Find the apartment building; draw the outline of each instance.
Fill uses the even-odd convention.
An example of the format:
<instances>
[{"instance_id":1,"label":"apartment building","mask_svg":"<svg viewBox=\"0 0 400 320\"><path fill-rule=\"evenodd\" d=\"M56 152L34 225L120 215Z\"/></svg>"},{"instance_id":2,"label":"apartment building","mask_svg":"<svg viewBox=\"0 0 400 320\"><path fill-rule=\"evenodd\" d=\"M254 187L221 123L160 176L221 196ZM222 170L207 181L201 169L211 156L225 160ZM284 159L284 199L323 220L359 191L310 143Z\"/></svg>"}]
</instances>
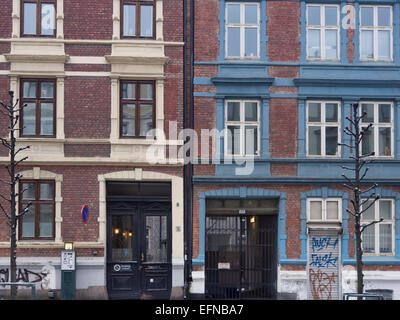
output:
<instances>
[{"instance_id":1,"label":"apartment building","mask_svg":"<svg viewBox=\"0 0 400 320\"><path fill-rule=\"evenodd\" d=\"M29 157L17 169L23 177L19 184L19 190L27 189L19 200L18 206L32 201L30 211L19 220L17 248L18 281L37 283L37 291L61 290L61 253L66 242L72 242L76 255L76 298L117 299L149 297L169 299L183 296L184 276L183 163L172 150L182 144L176 133L183 128L183 67L184 63L183 20L183 2L179 0L114 0L110 1L18 0L2 1L2 18L0 24L0 92L2 101L9 101L8 91L12 90L26 107L20 112L17 146L31 146L19 155ZM9 231L3 215L0 219L0 255L1 281L7 281L9 261ZM7 119L1 118L1 135L7 137ZM10 159L3 149L0 162L6 164ZM3 167L0 177L7 179L7 173ZM2 193L7 194L7 188L2 185Z\"/></svg>"},{"instance_id":2,"label":"apartment building","mask_svg":"<svg viewBox=\"0 0 400 320\"><path fill-rule=\"evenodd\" d=\"M344 131L349 122L351 104L358 103L365 114L364 123L374 125L362 145L362 153L376 152L365 180L367 186L377 182L380 198L363 216L363 224L384 218L383 222L368 227L363 234L365 292L379 292L395 299L400 299L399 232L400 205L399 162L400 157L399 104L400 90L399 1L332 1L200 0L194 2L194 30L193 99L194 129L202 138L201 129L214 130L214 141L206 137L200 142L197 163L193 165L193 267L191 289L193 296L210 298L249 299L342 299L343 293L356 291L354 218L346 211L351 205L352 194L343 184L344 166L351 166L351 151L337 143L352 143Z\"/></svg>"}]
</instances>

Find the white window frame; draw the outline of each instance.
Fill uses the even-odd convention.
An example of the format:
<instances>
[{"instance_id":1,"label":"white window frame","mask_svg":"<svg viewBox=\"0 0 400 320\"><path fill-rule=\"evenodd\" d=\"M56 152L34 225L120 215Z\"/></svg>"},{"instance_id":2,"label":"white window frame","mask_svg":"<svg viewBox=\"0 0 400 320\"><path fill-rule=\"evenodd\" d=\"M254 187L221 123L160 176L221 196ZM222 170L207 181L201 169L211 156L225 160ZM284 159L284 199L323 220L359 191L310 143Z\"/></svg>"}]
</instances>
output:
<instances>
[{"instance_id":1,"label":"white window frame","mask_svg":"<svg viewBox=\"0 0 400 320\"><path fill-rule=\"evenodd\" d=\"M260 100L255 100L248 99L246 100L225 100L225 115L224 144L224 153L226 158L233 157L259 157L260 153ZM257 126L257 153L249 155L245 153L245 126ZM240 126L240 150L239 154L228 153L228 126ZM235 102L240 103L240 121L228 121L228 103ZM257 103L257 121L245 121L245 102Z\"/></svg>"},{"instance_id":2,"label":"white window frame","mask_svg":"<svg viewBox=\"0 0 400 320\"><path fill-rule=\"evenodd\" d=\"M255 2L227 2L225 5L225 57L229 59L260 59L260 4ZM233 27L240 28L240 56L228 56L228 27ZM257 28L257 56L245 56L245 27ZM245 16L245 5L257 5L257 24L245 24L244 18ZM228 23L228 5L240 5L240 23Z\"/></svg>"},{"instance_id":3,"label":"white window frame","mask_svg":"<svg viewBox=\"0 0 400 320\"><path fill-rule=\"evenodd\" d=\"M373 130L374 144L374 149L375 155L372 157L381 158L394 158L394 107L392 102L382 101L362 101L359 103L361 107L359 108L360 116L362 115L362 104L374 104L374 121L371 128L369 130ZM384 155L379 155L379 128L388 128L389 126L391 129L391 155L386 156ZM380 120L379 119L379 104L391 104L391 119L390 123L384 123L376 122ZM366 127L371 122L362 122L362 127ZM360 151L362 154L362 142L360 145Z\"/></svg>"},{"instance_id":4,"label":"white window frame","mask_svg":"<svg viewBox=\"0 0 400 320\"><path fill-rule=\"evenodd\" d=\"M385 5L361 5L359 11L359 53L360 61L393 61L393 7ZM378 31L383 31L390 31L390 59L383 59L378 57ZM374 49L373 58L361 58L361 50L362 46L361 39L361 33L365 30L373 31L373 45ZM390 26L378 26L378 8L384 8L390 8ZM361 26L362 9L366 7L373 7L373 26Z\"/></svg>"},{"instance_id":5,"label":"white window frame","mask_svg":"<svg viewBox=\"0 0 400 320\"><path fill-rule=\"evenodd\" d=\"M375 253L364 252L364 255L375 256L393 256L395 253L395 203L394 199L388 198L381 198L376 201L374 205L374 220L379 221L380 216L379 215L379 203L381 200L386 201L391 201L391 210L392 216L390 220L386 219L374 225L375 229L374 236L375 240L374 245ZM391 224L392 228L392 252L388 252L380 253L379 225L382 224ZM367 224L373 221L372 220L363 219L363 215L361 215L361 224ZM371 228L372 226L366 227ZM363 236L364 232L362 235Z\"/></svg>"},{"instance_id":6,"label":"white window frame","mask_svg":"<svg viewBox=\"0 0 400 320\"><path fill-rule=\"evenodd\" d=\"M336 61L340 60L340 10L339 5L329 4L308 4L306 7L306 56L307 60L327 60ZM308 45L308 36L309 30L320 30L320 58L311 57L309 56ZM337 34L337 58L326 58L325 32L328 30L336 30ZM337 26L325 26L325 7L337 7ZM320 20L321 24L320 26L308 25L308 7L320 7Z\"/></svg>"},{"instance_id":7,"label":"white window frame","mask_svg":"<svg viewBox=\"0 0 400 320\"><path fill-rule=\"evenodd\" d=\"M326 155L326 127L338 127L338 144L341 140L341 105L340 101L311 100L306 102L306 151L307 157L315 157L319 158L323 157L330 158L335 158L339 157L341 153L341 149L340 145L337 145L337 150L336 155ZM309 126L316 126L321 127L321 155L309 155ZM321 103L321 122L309 122L309 103ZM337 122L325 122L326 108L326 104L331 104L329 103L334 103L338 105L338 117Z\"/></svg>"},{"instance_id":8,"label":"white window frame","mask_svg":"<svg viewBox=\"0 0 400 320\"><path fill-rule=\"evenodd\" d=\"M307 222L314 223L340 223L342 220L342 199L340 198L335 198L331 197L333 198L307 198L306 208L307 212ZM338 219L333 220L329 220L326 218L327 214L327 202L329 202L330 201L336 201L338 204ZM317 201L322 202L322 219L311 219L311 202L313 201Z\"/></svg>"}]
</instances>

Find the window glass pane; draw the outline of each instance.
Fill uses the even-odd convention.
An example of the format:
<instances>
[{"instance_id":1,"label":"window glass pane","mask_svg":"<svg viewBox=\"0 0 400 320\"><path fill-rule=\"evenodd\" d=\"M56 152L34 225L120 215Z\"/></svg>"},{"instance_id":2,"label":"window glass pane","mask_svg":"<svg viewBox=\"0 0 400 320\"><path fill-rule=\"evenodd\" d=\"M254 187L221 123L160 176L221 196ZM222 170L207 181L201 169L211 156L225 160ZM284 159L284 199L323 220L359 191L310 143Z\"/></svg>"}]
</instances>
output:
<instances>
[{"instance_id":1,"label":"window glass pane","mask_svg":"<svg viewBox=\"0 0 400 320\"><path fill-rule=\"evenodd\" d=\"M377 204L376 202L373 204L369 208L368 207L371 203L373 201L368 201L363 205L363 209L366 208L368 208L365 212L363 212L361 216L361 220L366 220L366 221L370 220L374 220L375 218L375 205Z\"/></svg>"},{"instance_id":2,"label":"window glass pane","mask_svg":"<svg viewBox=\"0 0 400 320\"><path fill-rule=\"evenodd\" d=\"M167 225L167 221L166 216L146 216L146 262L167 262Z\"/></svg>"},{"instance_id":3,"label":"window glass pane","mask_svg":"<svg viewBox=\"0 0 400 320\"><path fill-rule=\"evenodd\" d=\"M308 44L308 57L313 58L320 58L320 30L308 30L308 34L307 32L308 38L307 42Z\"/></svg>"},{"instance_id":4,"label":"window glass pane","mask_svg":"<svg viewBox=\"0 0 400 320\"><path fill-rule=\"evenodd\" d=\"M325 26L336 26L338 23L337 15L338 11L337 7L334 7L328 6L326 7L325 8Z\"/></svg>"},{"instance_id":5,"label":"window glass pane","mask_svg":"<svg viewBox=\"0 0 400 320\"><path fill-rule=\"evenodd\" d=\"M149 131L152 130L153 126L153 105L143 104L141 104L140 107L140 136L146 136Z\"/></svg>"},{"instance_id":6,"label":"window glass pane","mask_svg":"<svg viewBox=\"0 0 400 320\"><path fill-rule=\"evenodd\" d=\"M362 104L362 114L366 113L365 114L365 116L363 118L362 122L371 123L375 122L374 121L374 105L372 104Z\"/></svg>"},{"instance_id":7,"label":"window glass pane","mask_svg":"<svg viewBox=\"0 0 400 320\"><path fill-rule=\"evenodd\" d=\"M40 200L53 200L53 184L49 183L41 183L40 186Z\"/></svg>"},{"instance_id":8,"label":"window glass pane","mask_svg":"<svg viewBox=\"0 0 400 320\"><path fill-rule=\"evenodd\" d=\"M140 8L141 15L140 18L140 36L147 37L152 37L153 33L153 6L145 6L141 5Z\"/></svg>"},{"instance_id":9,"label":"window glass pane","mask_svg":"<svg viewBox=\"0 0 400 320\"><path fill-rule=\"evenodd\" d=\"M327 201L327 220L337 220L339 219L338 210L339 210L338 203L337 201Z\"/></svg>"},{"instance_id":10,"label":"window glass pane","mask_svg":"<svg viewBox=\"0 0 400 320\"><path fill-rule=\"evenodd\" d=\"M123 10L123 35L126 36L135 36L136 34L136 6L134 5L124 5Z\"/></svg>"},{"instance_id":11,"label":"window glass pane","mask_svg":"<svg viewBox=\"0 0 400 320\"><path fill-rule=\"evenodd\" d=\"M311 122L321 122L321 104L319 103L309 103L308 106L308 121Z\"/></svg>"},{"instance_id":12,"label":"window glass pane","mask_svg":"<svg viewBox=\"0 0 400 320\"><path fill-rule=\"evenodd\" d=\"M24 81L23 84L23 98L36 98L36 82L28 82Z\"/></svg>"},{"instance_id":13,"label":"window glass pane","mask_svg":"<svg viewBox=\"0 0 400 320\"><path fill-rule=\"evenodd\" d=\"M338 57L337 42L337 35L338 31L336 30L326 30L325 33L325 52L326 58L331 59L335 59Z\"/></svg>"},{"instance_id":14,"label":"window glass pane","mask_svg":"<svg viewBox=\"0 0 400 320\"><path fill-rule=\"evenodd\" d=\"M248 24L257 24L258 22L258 6L253 4L249 4L245 5L245 23Z\"/></svg>"},{"instance_id":15,"label":"window glass pane","mask_svg":"<svg viewBox=\"0 0 400 320\"><path fill-rule=\"evenodd\" d=\"M34 3L24 3L24 34L36 34L36 4Z\"/></svg>"},{"instance_id":16,"label":"window glass pane","mask_svg":"<svg viewBox=\"0 0 400 320\"><path fill-rule=\"evenodd\" d=\"M322 220L322 201L310 201L310 219L313 220Z\"/></svg>"},{"instance_id":17,"label":"window glass pane","mask_svg":"<svg viewBox=\"0 0 400 320\"><path fill-rule=\"evenodd\" d=\"M366 132L365 133L362 140L362 154L365 155L374 152L374 142L373 129L372 131L371 129Z\"/></svg>"},{"instance_id":18,"label":"window glass pane","mask_svg":"<svg viewBox=\"0 0 400 320\"><path fill-rule=\"evenodd\" d=\"M361 10L361 26L373 26L373 7L362 7Z\"/></svg>"},{"instance_id":19,"label":"window glass pane","mask_svg":"<svg viewBox=\"0 0 400 320\"><path fill-rule=\"evenodd\" d=\"M135 99L136 97L136 84L132 83L122 83L122 98L125 99Z\"/></svg>"},{"instance_id":20,"label":"window glass pane","mask_svg":"<svg viewBox=\"0 0 400 320\"><path fill-rule=\"evenodd\" d=\"M361 32L361 58L373 58L373 31L369 31L363 30Z\"/></svg>"},{"instance_id":21,"label":"window glass pane","mask_svg":"<svg viewBox=\"0 0 400 320\"><path fill-rule=\"evenodd\" d=\"M258 131L256 126L246 126L245 129L245 154L248 155L253 155L257 154L258 144Z\"/></svg>"},{"instance_id":22,"label":"window glass pane","mask_svg":"<svg viewBox=\"0 0 400 320\"><path fill-rule=\"evenodd\" d=\"M35 198L35 184L31 183L23 183L22 188L22 190L26 190L23 192L22 199L27 200L34 200Z\"/></svg>"},{"instance_id":23,"label":"window glass pane","mask_svg":"<svg viewBox=\"0 0 400 320\"><path fill-rule=\"evenodd\" d=\"M240 56L240 28L234 28L230 27L229 29L228 27L228 35L227 40L228 38L227 49L227 55L232 57L236 56Z\"/></svg>"},{"instance_id":24,"label":"window glass pane","mask_svg":"<svg viewBox=\"0 0 400 320\"><path fill-rule=\"evenodd\" d=\"M307 9L308 14L307 17L307 24L310 25L319 26L321 25L320 18L320 6L308 6Z\"/></svg>"},{"instance_id":25,"label":"window glass pane","mask_svg":"<svg viewBox=\"0 0 400 320\"><path fill-rule=\"evenodd\" d=\"M39 225L40 231L40 237L52 237L53 233L53 205L51 204L40 204L40 227Z\"/></svg>"},{"instance_id":26,"label":"window glass pane","mask_svg":"<svg viewBox=\"0 0 400 320\"><path fill-rule=\"evenodd\" d=\"M227 6L227 17L228 23L240 23L240 5L238 4L230 4L228 5Z\"/></svg>"},{"instance_id":27,"label":"window glass pane","mask_svg":"<svg viewBox=\"0 0 400 320\"><path fill-rule=\"evenodd\" d=\"M258 104L255 102L245 102L245 121L257 121L258 119L258 107L257 109Z\"/></svg>"},{"instance_id":28,"label":"window glass pane","mask_svg":"<svg viewBox=\"0 0 400 320\"><path fill-rule=\"evenodd\" d=\"M41 21L41 34L44 35L52 35L54 34L55 26L55 9L54 4L42 4Z\"/></svg>"},{"instance_id":29,"label":"window glass pane","mask_svg":"<svg viewBox=\"0 0 400 320\"><path fill-rule=\"evenodd\" d=\"M40 97L43 98L54 98L54 83L52 82L41 82L40 87L41 85L41 90Z\"/></svg>"},{"instance_id":30,"label":"window glass pane","mask_svg":"<svg viewBox=\"0 0 400 320\"><path fill-rule=\"evenodd\" d=\"M240 154L240 126L228 126L227 135L228 135L227 140L227 150L228 154L232 154L236 155Z\"/></svg>"},{"instance_id":31,"label":"window glass pane","mask_svg":"<svg viewBox=\"0 0 400 320\"><path fill-rule=\"evenodd\" d=\"M134 136L135 134L135 108L136 108L135 104L123 104L123 112L122 135L125 136Z\"/></svg>"},{"instance_id":32,"label":"window glass pane","mask_svg":"<svg viewBox=\"0 0 400 320\"><path fill-rule=\"evenodd\" d=\"M391 220L392 218L392 201L388 200L379 200L379 218L382 218L386 220Z\"/></svg>"},{"instance_id":33,"label":"window glass pane","mask_svg":"<svg viewBox=\"0 0 400 320\"><path fill-rule=\"evenodd\" d=\"M390 123L391 119L391 105L389 104L379 104L379 122L382 123Z\"/></svg>"},{"instance_id":34,"label":"window glass pane","mask_svg":"<svg viewBox=\"0 0 400 320\"><path fill-rule=\"evenodd\" d=\"M258 55L257 51L258 37L257 33L257 28L245 28L245 56L248 57L255 57Z\"/></svg>"},{"instance_id":35,"label":"window glass pane","mask_svg":"<svg viewBox=\"0 0 400 320\"><path fill-rule=\"evenodd\" d=\"M391 52L390 37L390 31L385 31L379 30L378 33L378 57L382 59L390 59Z\"/></svg>"},{"instance_id":36,"label":"window glass pane","mask_svg":"<svg viewBox=\"0 0 400 320\"><path fill-rule=\"evenodd\" d=\"M35 224L34 226L35 220L35 205L33 204L29 207L28 212L27 212L23 215L22 220L22 237L34 237L35 235Z\"/></svg>"},{"instance_id":37,"label":"window glass pane","mask_svg":"<svg viewBox=\"0 0 400 320\"><path fill-rule=\"evenodd\" d=\"M338 104L334 103L326 103L325 108L325 118L326 122L338 122Z\"/></svg>"},{"instance_id":38,"label":"window glass pane","mask_svg":"<svg viewBox=\"0 0 400 320\"><path fill-rule=\"evenodd\" d=\"M326 155L336 155L337 153L338 133L338 128L336 127L326 127L326 133L325 131L326 137Z\"/></svg>"},{"instance_id":39,"label":"window glass pane","mask_svg":"<svg viewBox=\"0 0 400 320\"><path fill-rule=\"evenodd\" d=\"M380 253L391 253L392 251L392 224L385 224L381 223L383 224L379 224L379 247Z\"/></svg>"},{"instance_id":40,"label":"window glass pane","mask_svg":"<svg viewBox=\"0 0 400 320\"><path fill-rule=\"evenodd\" d=\"M34 135L36 132L36 120L35 122L36 116L36 103L26 103L26 105L23 110L23 124L24 128L23 129L23 133L26 135Z\"/></svg>"},{"instance_id":41,"label":"window glass pane","mask_svg":"<svg viewBox=\"0 0 400 320\"><path fill-rule=\"evenodd\" d=\"M227 120L230 121L240 121L240 102L228 102L227 116Z\"/></svg>"},{"instance_id":42,"label":"window glass pane","mask_svg":"<svg viewBox=\"0 0 400 320\"><path fill-rule=\"evenodd\" d=\"M153 88L152 84L140 84L140 100L152 100L153 98Z\"/></svg>"},{"instance_id":43,"label":"window glass pane","mask_svg":"<svg viewBox=\"0 0 400 320\"><path fill-rule=\"evenodd\" d=\"M364 230L362 234L362 241L363 251L366 253L374 253L375 251L375 225L371 225Z\"/></svg>"},{"instance_id":44,"label":"window glass pane","mask_svg":"<svg viewBox=\"0 0 400 320\"><path fill-rule=\"evenodd\" d=\"M390 8L388 7L378 7L378 26L391 26L390 12Z\"/></svg>"},{"instance_id":45,"label":"window glass pane","mask_svg":"<svg viewBox=\"0 0 400 320\"><path fill-rule=\"evenodd\" d=\"M41 103L40 106L41 106L40 113L40 134L43 135L53 135L53 116L54 108L53 103Z\"/></svg>"},{"instance_id":46,"label":"window glass pane","mask_svg":"<svg viewBox=\"0 0 400 320\"><path fill-rule=\"evenodd\" d=\"M309 133L308 137L309 145L308 144L309 149L309 151L308 149L310 155L321 155L321 129L320 127L312 126L313 127L309 127Z\"/></svg>"},{"instance_id":47,"label":"window glass pane","mask_svg":"<svg viewBox=\"0 0 400 320\"><path fill-rule=\"evenodd\" d=\"M111 225L112 223L112 259L114 262L121 261L132 261L133 259L132 236L133 238L133 216L129 215L113 215Z\"/></svg>"},{"instance_id":48,"label":"window glass pane","mask_svg":"<svg viewBox=\"0 0 400 320\"><path fill-rule=\"evenodd\" d=\"M391 128L379 128L379 155L382 156L390 156L391 154Z\"/></svg>"}]
</instances>

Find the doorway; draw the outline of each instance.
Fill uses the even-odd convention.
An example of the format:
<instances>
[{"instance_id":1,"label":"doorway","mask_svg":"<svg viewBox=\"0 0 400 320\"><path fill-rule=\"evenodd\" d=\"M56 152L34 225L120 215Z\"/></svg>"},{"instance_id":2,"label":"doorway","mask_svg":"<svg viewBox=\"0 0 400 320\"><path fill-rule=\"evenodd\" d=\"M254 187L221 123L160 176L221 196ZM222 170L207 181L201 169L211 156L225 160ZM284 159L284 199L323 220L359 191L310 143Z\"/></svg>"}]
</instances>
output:
<instances>
[{"instance_id":1,"label":"doorway","mask_svg":"<svg viewBox=\"0 0 400 320\"><path fill-rule=\"evenodd\" d=\"M110 299L137 299L142 298L165 299L170 298L171 284L171 214L170 185L165 183L122 183L107 183L107 288Z\"/></svg>"},{"instance_id":2,"label":"doorway","mask_svg":"<svg viewBox=\"0 0 400 320\"><path fill-rule=\"evenodd\" d=\"M241 203L241 209L226 208L226 204L217 208L213 205L207 205L206 228L206 246L205 269L206 297L213 299L276 299L277 285L277 213L277 203L270 202L271 207L261 210L259 202L256 207L244 209Z\"/></svg>"}]
</instances>

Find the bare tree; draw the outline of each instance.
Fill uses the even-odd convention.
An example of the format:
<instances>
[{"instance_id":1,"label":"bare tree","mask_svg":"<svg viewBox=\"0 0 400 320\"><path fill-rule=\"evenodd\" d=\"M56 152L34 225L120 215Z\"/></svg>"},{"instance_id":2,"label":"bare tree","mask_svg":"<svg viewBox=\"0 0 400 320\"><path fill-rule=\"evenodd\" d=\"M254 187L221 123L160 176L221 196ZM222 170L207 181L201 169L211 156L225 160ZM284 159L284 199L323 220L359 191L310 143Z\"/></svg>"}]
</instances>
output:
<instances>
[{"instance_id":1,"label":"bare tree","mask_svg":"<svg viewBox=\"0 0 400 320\"><path fill-rule=\"evenodd\" d=\"M16 169L19 164L28 158L27 156L17 160L17 155L30 147L28 146L16 148L16 141L15 134L17 130L21 130L21 128L17 128L20 112L24 106L18 107L19 103L18 99L14 104L14 91L9 91L10 100L8 104L0 101L0 114L3 116L8 117L9 123L8 129L9 131L9 138L4 138L0 137L0 140L3 146L9 151L10 161L5 167L9 175L9 179L0 179L0 182L9 186L9 194L7 195L0 194L0 196L8 205L6 206L0 203L0 210L3 212L7 219L10 230L10 257L9 280L10 282L15 283L17 270L16 262L17 254L16 252L17 248L17 234L16 236L18 221L29 209L32 203L29 203L23 207L21 211L17 210L16 206L18 198L25 190L21 190L21 194L17 192L16 187L23 175L16 173ZM17 292L17 286L11 285L11 298L15 299Z\"/></svg>"},{"instance_id":2,"label":"bare tree","mask_svg":"<svg viewBox=\"0 0 400 320\"><path fill-rule=\"evenodd\" d=\"M350 144L342 143L338 144L350 148L350 157L353 161L354 167L341 166L344 169L354 174L350 177L345 174L341 175L348 181L343 185L352 191L353 196L351 200L352 208L346 208L347 212L354 218L354 230L356 238L356 252L357 274L357 294L364 294L363 264L362 259L363 254L362 239L362 233L366 228L383 220L373 221L366 224L362 224L362 214L372 207L376 201L381 197L375 193L377 185L375 182L372 186L366 187L363 181L366 176L369 168L365 166L373 161L367 158L375 155L374 151L367 154L362 153L362 143L364 138L371 128L373 123L363 125L363 120L366 116L366 112L361 113L359 103L351 104L351 116L345 118L349 121L350 126L345 127L344 131L350 138Z\"/></svg>"}]
</instances>

